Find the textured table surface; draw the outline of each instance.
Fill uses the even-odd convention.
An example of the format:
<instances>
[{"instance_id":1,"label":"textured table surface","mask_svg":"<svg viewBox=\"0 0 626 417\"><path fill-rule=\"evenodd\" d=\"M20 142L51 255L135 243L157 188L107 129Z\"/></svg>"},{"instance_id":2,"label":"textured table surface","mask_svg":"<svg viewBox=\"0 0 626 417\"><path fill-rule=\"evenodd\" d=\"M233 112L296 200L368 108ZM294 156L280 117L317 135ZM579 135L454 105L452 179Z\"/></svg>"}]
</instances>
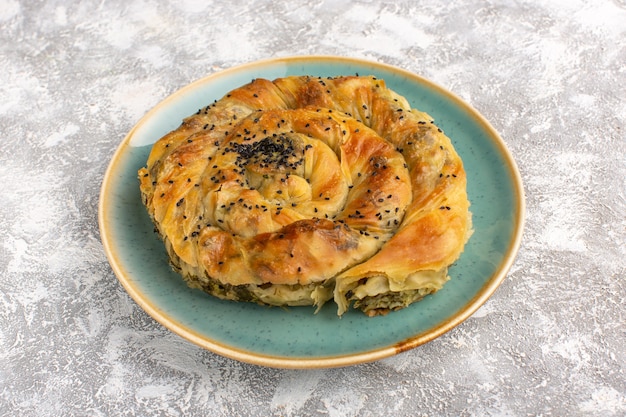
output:
<instances>
[{"instance_id":1,"label":"textured table surface","mask_svg":"<svg viewBox=\"0 0 626 417\"><path fill-rule=\"evenodd\" d=\"M625 317L626 277L626 6L623 0L499 1L436 1L380 1L314 0L301 3L259 0L204 1L34 1L0 0L0 181L0 415L43 416L87 415L344 416L488 415L495 416L626 416L626 321ZM196 79L236 65L270 57L304 54L327 54L365 58L398 66L426 77L459 95L483 114L500 133L519 165L527 197L527 221L520 252L506 280L482 308L458 327L424 346L374 363L329 370L278 370L240 363L205 351L166 330L140 309L116 280L100 243L97 217L99 188L113 152L130 129L146 111L173 92Z\"/></svg>"}]
</instances>

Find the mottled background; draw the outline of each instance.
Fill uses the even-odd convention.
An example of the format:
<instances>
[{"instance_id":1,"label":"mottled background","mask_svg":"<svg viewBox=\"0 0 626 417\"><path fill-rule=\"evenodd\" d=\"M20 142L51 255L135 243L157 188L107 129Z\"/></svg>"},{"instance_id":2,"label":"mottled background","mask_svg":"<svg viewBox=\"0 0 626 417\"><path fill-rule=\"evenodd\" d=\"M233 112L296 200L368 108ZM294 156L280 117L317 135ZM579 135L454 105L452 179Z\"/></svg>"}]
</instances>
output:
<instances>
[{"instance_id":1,"label":"mottled background","mask_svg":"<svg viewBox=\"0 0 626 417\"><path fill-rule=\"evenodd\" d=\"M0 196L0 414L26 416L104 415L329 416L528 416L626 416L625 337L626 203L626 7L624 0L496 1L295 1L257 0L203 1L30 1L0 0ZM340 369L303 371L269 369L235 362L203 350L164 329L141 310L123 290L108 265L100 240L97 222L98 193L106 167L119 142L144 113L168 95L197 78L240 64L264 58L302 54L328 54L360 57L395 65L425 76L458 94L482 113L501 134L518 163L527 194L527 223L521 249L511 272L492 298L470 319L430 344L378 362Z\"/></svg>"}]
</instances>

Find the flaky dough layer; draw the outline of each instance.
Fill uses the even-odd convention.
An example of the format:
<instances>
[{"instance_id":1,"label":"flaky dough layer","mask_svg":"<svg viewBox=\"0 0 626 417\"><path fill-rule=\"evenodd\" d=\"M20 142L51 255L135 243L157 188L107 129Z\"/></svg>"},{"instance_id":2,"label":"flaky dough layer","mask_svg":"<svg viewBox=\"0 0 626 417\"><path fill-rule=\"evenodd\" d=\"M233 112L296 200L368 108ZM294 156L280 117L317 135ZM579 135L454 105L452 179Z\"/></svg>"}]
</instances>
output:
<instances>
[{"instance_id":1,"label":"flaky dough layer","mask_svg":"<svg viewBox=\"0 0 626 417\"><path fill-rule=\"evenodd\" d=\"M427 114L411 109L407 101L373 77L350 76L333 78L291 77L272 80L256 79L185 119L181 126L155 143L145 167L139 171L141 196L176 268L190 284L222 298L274 305L319 305L334 297L342 315L351 303L372 316L403 307L440 288L447 279L447 267L458 258L470 234L471 225L464 167L452 144Z\"/></svg>"}]
</instances>

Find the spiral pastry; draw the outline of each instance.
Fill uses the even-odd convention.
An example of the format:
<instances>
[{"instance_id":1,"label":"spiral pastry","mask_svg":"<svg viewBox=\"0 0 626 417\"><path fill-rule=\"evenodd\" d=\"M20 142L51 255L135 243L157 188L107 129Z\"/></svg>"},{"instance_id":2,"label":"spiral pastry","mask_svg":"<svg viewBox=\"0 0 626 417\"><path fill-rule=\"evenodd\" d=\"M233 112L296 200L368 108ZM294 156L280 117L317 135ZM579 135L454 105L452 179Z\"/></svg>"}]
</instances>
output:
<instances>
[{"instance_id":1,"label":"spiral pastry","mask_svg":"<svg viewBox=\"0 0 626 417\"><path fill-rule=\"evenodd\" d=\"M155 142L145 167L139 170L141 197L169 254L171 264L189 284L220 298L271 305L321 305L334 297L340 316L352 305L371 316L402 308L441 288L448 279L447 269L459 256L472 230L463 164L448 139L427 114L411 109L407 101L374 77L347 76L334 78L290 77L273 80L256 79L185 119L180 127Z\"/></svg>"}]
</instances>

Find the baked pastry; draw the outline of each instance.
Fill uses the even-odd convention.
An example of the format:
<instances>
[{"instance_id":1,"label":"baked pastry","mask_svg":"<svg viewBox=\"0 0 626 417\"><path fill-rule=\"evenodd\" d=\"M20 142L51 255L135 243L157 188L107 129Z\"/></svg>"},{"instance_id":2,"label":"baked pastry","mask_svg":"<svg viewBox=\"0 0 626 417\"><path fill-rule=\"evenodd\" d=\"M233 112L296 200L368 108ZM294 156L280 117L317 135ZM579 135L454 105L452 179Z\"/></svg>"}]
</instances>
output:
<instances>
[{"instance_id":1,"label":"baked pastry","mask_svg":"<svg viewBox=\"0 0 626 417\"><path fill-rule=\"evenodd\" d=\"M325 79L303 76L269 80L257 79L203 108L154 144L145 168L139 169L140 189L145 206L165 244L172 265L188 283L220 298L271 305L322 305L334 297L340 316L352 305L371 316L402 308L441 288L448 279L447 269L459 256L472 230L463 164L450 141L427 114L411 109L407 101L374 77L345 76Z\"/></svg>"}]
</instances>

